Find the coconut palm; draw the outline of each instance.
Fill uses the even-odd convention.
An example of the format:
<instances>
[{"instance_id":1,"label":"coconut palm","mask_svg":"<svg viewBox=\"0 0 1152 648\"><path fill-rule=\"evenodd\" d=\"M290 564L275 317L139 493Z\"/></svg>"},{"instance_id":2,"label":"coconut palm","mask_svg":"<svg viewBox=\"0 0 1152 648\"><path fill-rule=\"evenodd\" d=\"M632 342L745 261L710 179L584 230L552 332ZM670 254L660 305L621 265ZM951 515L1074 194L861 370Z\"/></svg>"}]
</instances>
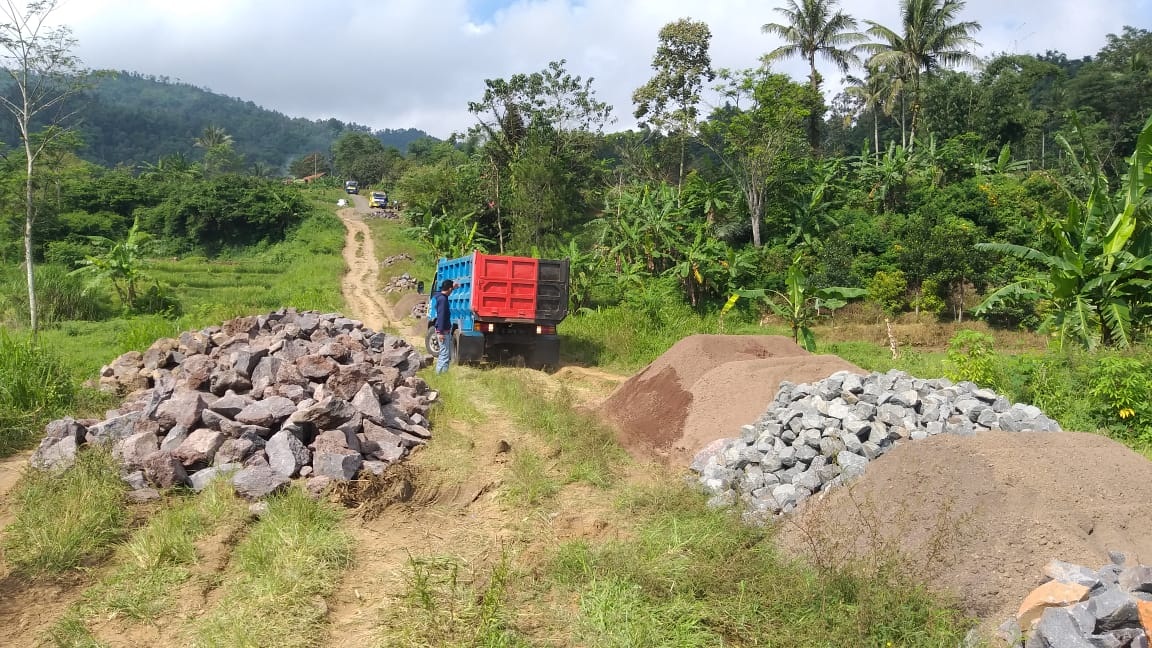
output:
<instances>
[{"instance_id":1,"label":"coconut palm","mask_svg":"<svg viewBox=\"0 0 1152 648\"><path fill-rule=\"evenodd\" d=\"M913 149L921 104L921 78L939 69L965 65L978 66L979 60L968 48L980 45L972 36L982 28L976 21L960 21L956 18L966 4L964 0L901 0L901 32L891 29L873 21L865 21L869 24L868 34L876 38L876 42L860 45L861 49L871 54L870 65L884 67L896 76L908 79L912 88L912 109L911 132L907 148Z\"/></svg>"},{"instance_id":2,"label":"coconut palm","mask_svg":"<svg viewBox=\"0 0 1152 648\"><path fill-rule=\"evenodd\" d=\"M835 9L840 0L787 0L786 6L775 9L787 19L785 23L767 23L761 27L762 33L776 35L786 42L763 57L764 62L768 63L796 56L804 58L810 65L810 86L815 96L819 96L821 77L816 67L816 58L818 54L831 61L844 73L860 61L851 46L861 43L868 39L865 35L856 31L857 20L849 15ZM813 114L809 120L809 141L815 149L818 142L818 115Z\"/></svg>"},{"instance_id":3,"label":"coconut palm","mask_svg":"<svg viewBox=\"0 0 1152 648\"><path fill-rule=\"evenodd\" d=\"M821 79L816 67L816 58L818 54L832 61L845 74L851 66L859 63L859 59L850 46L864 42L867 38L864 34L854 31L858 25L856 19L838 10L832 13L839 0L798 0L788 0L786 7L775 8L787 19L787 23L768 23L761 27L762 33L777 35L786 42L763 57L765 62L772 62L800 55L810 64L810 84L813 90L818 93Z\"/></svg>"},{"instance_id":4,"label":"coconut palm","mask_svg":"<svg viewBox=\"0 0 1152 648\"><path fill-rule=\"evenodd\" d=\"M862 112L872 112L874 124L874 131L873 150L875 155L879 160L881 147L878 132L878 119L881 111L886 115L891 115L897 98L901 93L903 85L900 79L881 69L869 69L867 76L863 79L853 76L846 77L847 86L845 93L861 102Z\"/></svg>"},{"instance_id":5,"label":"coconut palm","mask_svg":"<svg viewBox=\"0 0 1152 648\"><path fill-rule=\"evenodd\" d=\"M194 146L208 150L221 145L231 144L233 140L231 136L221 127L213 125L208 125L204 129L199 137L194 140Z\"/></svg>"}]
</instances>

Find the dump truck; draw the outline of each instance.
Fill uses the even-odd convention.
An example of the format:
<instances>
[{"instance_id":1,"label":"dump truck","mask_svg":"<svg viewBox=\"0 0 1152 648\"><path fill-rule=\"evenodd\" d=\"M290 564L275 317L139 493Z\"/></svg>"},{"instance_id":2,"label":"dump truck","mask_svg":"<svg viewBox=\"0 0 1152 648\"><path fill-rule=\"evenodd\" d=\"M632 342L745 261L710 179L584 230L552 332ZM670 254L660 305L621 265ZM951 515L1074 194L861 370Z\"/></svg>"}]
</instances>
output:
<instances>
[{"instance_id":1,"label":"dump truck","mask_svg":"<svg viewBox=\"0 0 1152 648\"><path fill-rule=\"evenodd\" d=\"M559 339L556 328L568 313L570 261L494 255L475 252L456 259L441 258L429 292L435 294L444 280L452 280L457 286L448 299L452 327L453 361L465 364L485 361L506 362L518 357L529 367L540 369L559 366ZM428 352L438 354L440 342L434 328L435 314L430 306L425 342Z\"/></svg>"}]
</instances>

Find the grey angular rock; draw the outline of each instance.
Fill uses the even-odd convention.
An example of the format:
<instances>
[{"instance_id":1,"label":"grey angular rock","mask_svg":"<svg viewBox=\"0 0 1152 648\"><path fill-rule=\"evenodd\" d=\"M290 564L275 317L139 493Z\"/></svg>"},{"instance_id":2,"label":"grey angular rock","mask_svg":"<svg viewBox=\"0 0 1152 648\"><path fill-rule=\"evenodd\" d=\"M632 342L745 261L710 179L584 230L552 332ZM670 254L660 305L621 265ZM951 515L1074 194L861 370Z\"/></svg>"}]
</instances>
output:
<instances>
[{"instance_id":1,"label":"grey angular rock","mask_svg":"<svg viewBox=\"0 0 1152 648\"><path fill-rule=\"evenodd\" d=\"M1088 568L1059 560L1053 559L1043 567L1043 573L1054 581L1085 586L1091 589L1100 584L1099 577L1095 571Z\"/></svg>"},{"instance_id":2,"label":"grey angular rock","mask_svg":"<svg viewBox=\"0 0 1152 648\"><path fill-rule=\"evenodd\" d=\"M172 454L181 461L186 468L194 468L206 467L212 464L215 453L228 437L221 432L204 428L198 428L191 433Z\"/></svg>"},{"instance_id":3,"label":"grey angular rock","mask_svg":"<svg viewBox=\"0 0 1152 648\"><path fill-rule=\"evenodd\" d=\"M272 436L268 441L264 449L271 470L287 478L295 476L302 466L309 464L312 460L312 454L295 435L285 430L281 430Z\"/></svg>"},{"instance_id":4,"label":"grey angular rock","mask_svg":"<svg viewBox=\"0 0 1152 648\"><path fill-rule=\"evenodd\" d=\"M207 408L230 419L234 419L242 410L254 402L254 399L248 396L233 394L226 394L214 402Z\"/></svg>"},{"instance_id":5,"label":"grey angular rock","mask_svg":"<svg viewBox=\"0 0 1152 648\"><path fill-rule=\"evenodd\" d=\"M297 423L308 423L313 425L318 429L334 429L353 417L358 412L351 404L342 399L329 397L302 409L298 405L295 412L289 417L290 421Z\"/></svg>"},{"instance_id":6,"label":"grey angular rock","mask_svg":"<svg viewBox=\"0 0 1152 648\"><path fill-rule=\"evenodd\" d=\"M128 437L135 433L135 423L141 416L139 412L129 412L88 427L86 434L86 443L101 444L111 444Z\"/></svg>"},{"instance_id":7,"label":"grey angular rock","mask_svg":"<svg viewBox=\"0 0 1152 648\"><path fill-rule=\"evenodd\" d=\"M226 479L231 479L232 475L242 469L242 464L238 463L225 463L214 466L197 471L190 476L190 483L194 491L199 492L208 486L212 481L218 477Z\"/></svg>"},{"instance_id":8,"label":"grey angular rock","mask_svg":"<svg viewBox=\"0 0 1152 648\"><path fill-rule=\"evenodd\" d=\"M863 475L867 465L868 460L863 457L847 451L842 451L837 456L837 463L841 468L842 474L846 480L854 478Z\"/></svg>"},{"instance_id":9,"label":"grey angular rock","mask_svg":"<svg viewBox=\"0 0 1152 648\"><path fill-rule=\"evenodd\" d=\"M74 466L79 445L75 437L71 436L65 436L61 438L45 437L30 458L30 464L35 468L42 470L62 471Z\"/></svg>"},{"instance_id":10,"label":"grey angular rock","mask_svg":"<svg viewBox=\"0 0 1152 648\"><path fill-rule=\"evenodd\" d=\"M78 444L84 442L87 432L87 428L71 417L64 418L52 421L45 426L45 438L56 439L60 439L71 436Z\"/></svg>"},{"instance_id":11,"label":"grey angular rock","mask_svg":"<svg viewBox=\"0 0 1152 648\"><path fill-rule=\"evenodd\" d=\"M259 465L246 467L236 472L230 479L237 494L250 499L257 499L265 497L285 489L291 483L291 479L275 472L269 466Z\"/></svg>"},{"instance_id":12,"label":"grey angular rock","mask_svg":"<svg viewBox=\"0 0 1152 648\"><path fill-rule=\"evenodd\" d=\"M1044 611L1035 629L1032 639L1043 641L1042 645L1048 648L1094 648L1092 644L1084 638L1072 617L1065 608L1051 607Z\"/></svg>"},{"instance_id":13,"label":"grey angular rock","mask_svg":"<svg viewBox=\"0 0 1152 648\"><path fill-rule=\"evenodd\" d=\"M272 397L257 401L244 408L234 419L239 423L259 426L271 429L275 429L297 411L295 403L289 399L279 396Z\"/></svg>"},{"instance_id":14,"label":"grey angular rock","mask_svg":"<svg viewBox=\"0 0 1152 648\"><path fill-rule=\"evenodd\" d=\"M1134 565L1123 568L1117 579L1117 585L1122 589L1129 592L1137 592L1152 593L1152 567L1138 565Z\"/></svg>"},{"instance_id":15,"label":"grey angular rock","mask_svg":"<svg viewBox=\"0 0 1152 648\"><path fill-rule=\"evenodd\" d=\"M358 411L367 417L380 419L384 416L384 412L380 398L373 387L369 384L365 382L360 388L351 401L351 405Z\"/></svg>"},{"instance_id":16,"label":"grey angular rock","mask_svg":"<svg viewBox=\"0 0 1152 648\"><path fill-rule=\"evenodd\" d=\"M200 414L208 405L202 393L198 392L176 392L171 399L164 402L159 405L156 412L156 418L164 429L169 429L177 425L190 429L195 429L200 423Z\"/></svg>"},{"instance_id":17,"label":"grey angular rock","mask_svg":"<svg viewBox=\"0 0 1152 648\"><path fill-rule=\"evenodd\" d=\"M821 439L819 446L820 454L826 457L834 457L845 450L846 446L845 442L838 438L825 437Z\"/></svg>"},{"instance_id":18,"label":"grey angular rock","mask_svg":"<svg viewBox=\"0 0 1152 648\"><path fill-rule=\"evenodd\" d=\"M159 451L145 459L143 469L147 480L154 485L161 488L169 488L188 484L188 476L183 464L173 453L165 451Z\"/></svg>"},{"instance_id":19,"label":"grey angular rock","mask_svg":"<svg viewBox=\"0 0 1152 648\"><path fill-rule=\"evenodd\" d=\"M335 449L325 448L314 453L312 465L315 476L328 477L334 480L352 480L359 471L363 462L362 456L357 452L350 450L340 452Z\"/></svg>"},{"instance_id":20,"label":"grey angular rock","mask_svg":"<svg viewBox=\"0 0 1152 648\"><path fill-rule=\"evenodd\" d=\"M824 480L821 477L818 471L819 467L815 470L807 470L793 477L791 481L792 485L804 488L811 492L819 490Z\"/></svg>"},{"instance_id":21,"label":"grey angular rock","mask_svg":"<svg viewBox=\"0 0 1152 648\"><path fill-rule=\"evenodd\" d=\"M113 457L128 469L135 469L142 468L145 459L155 452L159 450L159 441L156 435L150 432L145 432L132 435L115 443L113 447Z\"/></svg>"},{"instance_id":22,"label":"grey angular rock","mask_svg":"<svg viewBox=\"0 0 1152 648\"><path fill-rule=\"evenodd\" d=\"M1127 592L1115 587L1107 587L1103 591L1092 596L1088 602L1088 610L1097 618L1097 631L1106 632L1134 624L1138 622L1136 601Z\"/></svg>"}]
</instances>

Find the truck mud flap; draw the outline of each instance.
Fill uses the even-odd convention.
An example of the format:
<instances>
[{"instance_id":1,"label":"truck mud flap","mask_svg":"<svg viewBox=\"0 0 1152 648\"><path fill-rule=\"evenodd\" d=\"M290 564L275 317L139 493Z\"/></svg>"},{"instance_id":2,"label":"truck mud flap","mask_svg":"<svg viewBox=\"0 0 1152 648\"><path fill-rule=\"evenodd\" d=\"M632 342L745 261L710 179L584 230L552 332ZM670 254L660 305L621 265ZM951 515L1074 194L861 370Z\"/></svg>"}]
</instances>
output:
<instances>
[{"instance_id":1,"label":"truck mud flap","mask_svg":"<svg viewBox=\"0 0 1152 648\"><path fill-rule=\"evenodd\" d=\"M483 359L485 346L483 334L476 332L458 332L456 336L457 344L455 361L460 364L466 364L479 362Z\"/></svg>"},{"instance_id":2,"label":"truck mud flap","mask_svg":"<svg viewBox=\"0 0 1152 648\"><path fill-rule=\"evenodd\" d=\"M560 356L559 352L560 344L560 340L559 336L544 335L536 336L535 343L531 351L525 359L528 366L539 369L546 367L555 368L559 366Z\"/></svg>"}]
</instances>

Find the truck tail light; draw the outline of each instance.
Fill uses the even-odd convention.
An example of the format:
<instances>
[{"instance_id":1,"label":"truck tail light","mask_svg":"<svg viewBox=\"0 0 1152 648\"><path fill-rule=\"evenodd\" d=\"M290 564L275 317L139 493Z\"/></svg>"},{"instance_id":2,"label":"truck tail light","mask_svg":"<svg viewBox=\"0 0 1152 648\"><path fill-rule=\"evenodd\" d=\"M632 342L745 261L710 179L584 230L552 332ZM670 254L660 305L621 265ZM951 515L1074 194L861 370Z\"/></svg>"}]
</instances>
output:
<instances>
[{"instance_id":1,"label":"truck tail light","mask_svg":"<svg viewBox=\"0 0 1152 648\"><path fill-rule=\"evenodd\" d=\"M536 334L543 334L554 335L556 332L556 326L548 326L538 325L536 328Z\"/></svg>"},{"instance_id":2,"label":"truck tail light","mask_svg":"<svg viewBox=\"0 0 1152 648\"><path fill-rule=\"evenodd\" d=\"M492 323L476 322L474 324L474 330L482 332L488 332L490 333L495 331L495 324Z\"/></svg>"}]
</instances>

